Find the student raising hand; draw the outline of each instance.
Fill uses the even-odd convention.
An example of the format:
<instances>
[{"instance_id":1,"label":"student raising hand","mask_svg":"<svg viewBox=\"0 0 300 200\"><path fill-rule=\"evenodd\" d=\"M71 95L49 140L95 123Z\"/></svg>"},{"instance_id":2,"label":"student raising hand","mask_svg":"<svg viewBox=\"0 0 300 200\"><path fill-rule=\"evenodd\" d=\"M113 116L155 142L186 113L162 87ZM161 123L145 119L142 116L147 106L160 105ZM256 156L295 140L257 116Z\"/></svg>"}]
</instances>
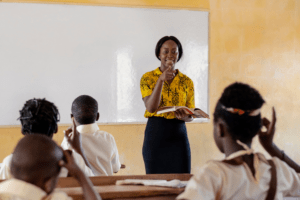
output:
<instances>
[{"instance_id":1,"label":"student raising hand","mask_svg":"<svg viewBox=\"0 0 300 200\"><path fill-rule=\"evenodd\" d=\"M275 132L276 116L275 108L273 106L272 111L272 121L270 122L267 118L263 118L262 121L262 125L267 129L264 132L260 130L259 133L259 140L262 146L266 149L272 148L273 144L273 140Z\"/></svg>"},{"instance_id":2,"label":"student raising hand","mask_svg":"<svg viewBox=\"0 0 300 200\"><path fill-rule=\"evenodd\" d=\"M84 151L82 147L81 136L81 134L77 131L76 127L77 128L74 117L72 119L73 125L66 130L64 131L65 137L66 137L68 142L77 153L81 155L84 160L85 164L93 171L92 167L91 166L84 153Z\"/></svg>"},{"instance_id":3,"label":"student raising hand","mask_svg":"<svg viewBox=\"0 0 300 200\"><path fill-rule=\"evenodd\" d=\"M82 188L84 197L85 200L101 200L101 198L99 194L93 189L93 185L89 178L85 176L85 175L80 169L74 160L73 155L72 157L71 152L72 151L68 150L63 151L62 149L64 156L63 160L60 160L59 165L68 169L69 173L78 181Z\"/></svg>"},{"instance_id":4,"label":"student raising hand","mask_svg":"<svg viewBox=\"0 0 300 200\"><path fill-rule=\"evenodd\" d=\"M78 153L82 151L81 134L77 131L76 126L75 120L76 119L72 118L72 122L73 124L68 129L64 131L65 137L66 137L68 142L77 153L78 151Z\"/></svg>"},{"instance_id":5,"label":"student raising hand","mask_svg":"<svg viewBox=\"0 0 300 200\"><path fill-rule=\"evenodd\" d=\"M267 129L266 131L262 131L260 130L258 136L259 134L259 140L261 144L268 153L273 157L277 157L286 163L297 172L299 173L300 171L300 166L285 154L283 150L280 150L277 146L273 141L273 139L275 134L276 114L275 109L273 106L272 113L272 121L270 122L267 118L263 118L262 121L262 125Z\"/></svg>"}]
</instances>

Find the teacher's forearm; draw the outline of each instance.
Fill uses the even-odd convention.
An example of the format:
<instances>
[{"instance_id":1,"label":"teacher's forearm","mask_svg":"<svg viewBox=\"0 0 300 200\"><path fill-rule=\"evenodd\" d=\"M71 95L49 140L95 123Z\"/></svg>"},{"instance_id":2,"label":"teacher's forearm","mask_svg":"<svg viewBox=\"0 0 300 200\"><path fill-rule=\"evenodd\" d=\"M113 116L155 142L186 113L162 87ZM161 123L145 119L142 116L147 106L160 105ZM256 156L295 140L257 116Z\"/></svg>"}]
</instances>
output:
<instances>
[{"instance_id":1,"label":"teacher's forearm","mask_svg":"<svg viewBox=\"0 0 300 200\"><path fill-rule=\"evenodd\" d=\"M143 99L147 110L148 111L151 113L154 113L158 108L160 104L161 95L164 82L164 81L160 80L159 78L153 90L151 95L146 97Z\"/></svg>"}]
</instances>

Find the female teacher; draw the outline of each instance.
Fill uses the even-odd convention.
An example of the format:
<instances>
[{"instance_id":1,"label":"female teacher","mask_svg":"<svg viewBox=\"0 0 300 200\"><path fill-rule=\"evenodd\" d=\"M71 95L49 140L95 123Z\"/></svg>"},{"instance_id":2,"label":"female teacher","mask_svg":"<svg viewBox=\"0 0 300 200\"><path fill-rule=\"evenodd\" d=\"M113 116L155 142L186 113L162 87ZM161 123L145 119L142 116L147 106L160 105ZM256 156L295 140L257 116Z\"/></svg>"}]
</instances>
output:
<instances>
[{"instance_id":1,"label":"female teacher","mask_svg":"<svg viewBox=\"0 0 300 200\"><path fill-rule=\"evenodd\" d=\"M182 46L179 40L173 36L165 36L158 41L155 51L156 56L161 62L160 66L154 70L146 73L141 77L140 87L146 110L144 115L148 120L145 132L143 148L143 157L147 174L176 173L190 173L191 167L191 158L190 149L185 122L191 122L193 118L187 115L181 110L174 112L160 114L156 114L157 109L164 106L185 106L191 108L195 108L194 97L194 88L192 80L177 69L175 71L175 64L179 61L182 56L183 52Z\"/></svg>"}]
</instances>

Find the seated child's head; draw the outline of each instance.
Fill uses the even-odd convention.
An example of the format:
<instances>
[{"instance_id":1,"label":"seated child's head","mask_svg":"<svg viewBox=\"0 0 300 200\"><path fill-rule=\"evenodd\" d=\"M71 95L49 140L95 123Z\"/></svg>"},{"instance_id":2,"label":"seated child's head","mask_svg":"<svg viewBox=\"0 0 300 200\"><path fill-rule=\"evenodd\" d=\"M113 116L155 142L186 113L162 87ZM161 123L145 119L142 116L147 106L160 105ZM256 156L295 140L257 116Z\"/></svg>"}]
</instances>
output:
<instances>
[{"instance_id":1,"label":"seated child's head","mask_svg":"<svg viewBox=\"0 0 300 200\"><path fill-rule=\"evenodd\" d=\"M56 106L52 103L44 99L31 99L27 101L26 102L23 107L20 111L20 116L19 118L21 122L22 128L22 134L26 135L31 134L42 134L52 138L53 134L57 132L57 123L59 120L59 112Z\"/></svg>"},{"instance_id":2,"label":"seated child's head","mask_svg":"<svg viewBox=\"0 0 300 200\"><path fill-rule=\"evenodd\" d=\"M221 152L225 153L224 152L222 141L218 135L221 135L227 133L234 141L238 140L246 144L251 144L253 137L257 134L261 127L261 118L260 109L264 103L263 99L257 90L253 88L246 84L240 83L233 83L226 88L217 103L214 113L214 137L217 145Z\"/></svg>"},{"instance_id":3,"label":"seated child's head","mask_svg":"<svg viewBox=\"0 0 300 200\"><path fill-rule=\"evenodd\" d=\"M20 140L15 148L12 159L11 164L11 172L14 178L30 183L39 187L43 190L48 194L52 192L56 185L58 177L60 170L59 161L63 159L63 152L61 148L59 148L57 144L47 136L37 134L35 135L27 135Z\"/></svg>"},{"instance_id":4,"label":"seated child's head","mask_svg":"<svg viewBox=\"0 0 300 200\"><path fill-rule=\"evenodd\" d=\"M78 97L73 101L71 110L72 112L71 117L74 117L76 122L80 125L89 124L95 123L99 118L98 108L98 104L96 100L90 96L86 95L82 95Z\"/></svg>"}]
</instances>

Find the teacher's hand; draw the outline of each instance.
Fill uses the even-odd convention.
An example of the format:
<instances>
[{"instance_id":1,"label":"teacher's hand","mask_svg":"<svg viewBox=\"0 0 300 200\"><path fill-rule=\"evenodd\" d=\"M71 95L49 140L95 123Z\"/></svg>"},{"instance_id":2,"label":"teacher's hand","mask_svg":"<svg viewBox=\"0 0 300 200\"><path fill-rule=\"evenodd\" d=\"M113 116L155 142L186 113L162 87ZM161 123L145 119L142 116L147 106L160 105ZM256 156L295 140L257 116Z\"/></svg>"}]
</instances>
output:
<instances>
[{"instance_id":1,"label":"teacher's hand","mask_svg":"<svg viewBox=\"0 0 300 200\"><path fill-rule=\"evenodd\" d=\"M159 79L164 82L165 81L172 80L175 76L176 70L172 70L172 68L170 65L167 70L166 70L160 75Z\"/></svg>"},{"instance_id":2,"label":"teacher's hand","mask_svg":"<svg viewBox=\"0 0 300 200\"><path fill-rule=\"evenodd\" d=\"M182 109L180 109L174 112L177 119L183 120L184 118L188 117L188 113L187 115L186 112Z\"/></svg>"}]
</instances>

